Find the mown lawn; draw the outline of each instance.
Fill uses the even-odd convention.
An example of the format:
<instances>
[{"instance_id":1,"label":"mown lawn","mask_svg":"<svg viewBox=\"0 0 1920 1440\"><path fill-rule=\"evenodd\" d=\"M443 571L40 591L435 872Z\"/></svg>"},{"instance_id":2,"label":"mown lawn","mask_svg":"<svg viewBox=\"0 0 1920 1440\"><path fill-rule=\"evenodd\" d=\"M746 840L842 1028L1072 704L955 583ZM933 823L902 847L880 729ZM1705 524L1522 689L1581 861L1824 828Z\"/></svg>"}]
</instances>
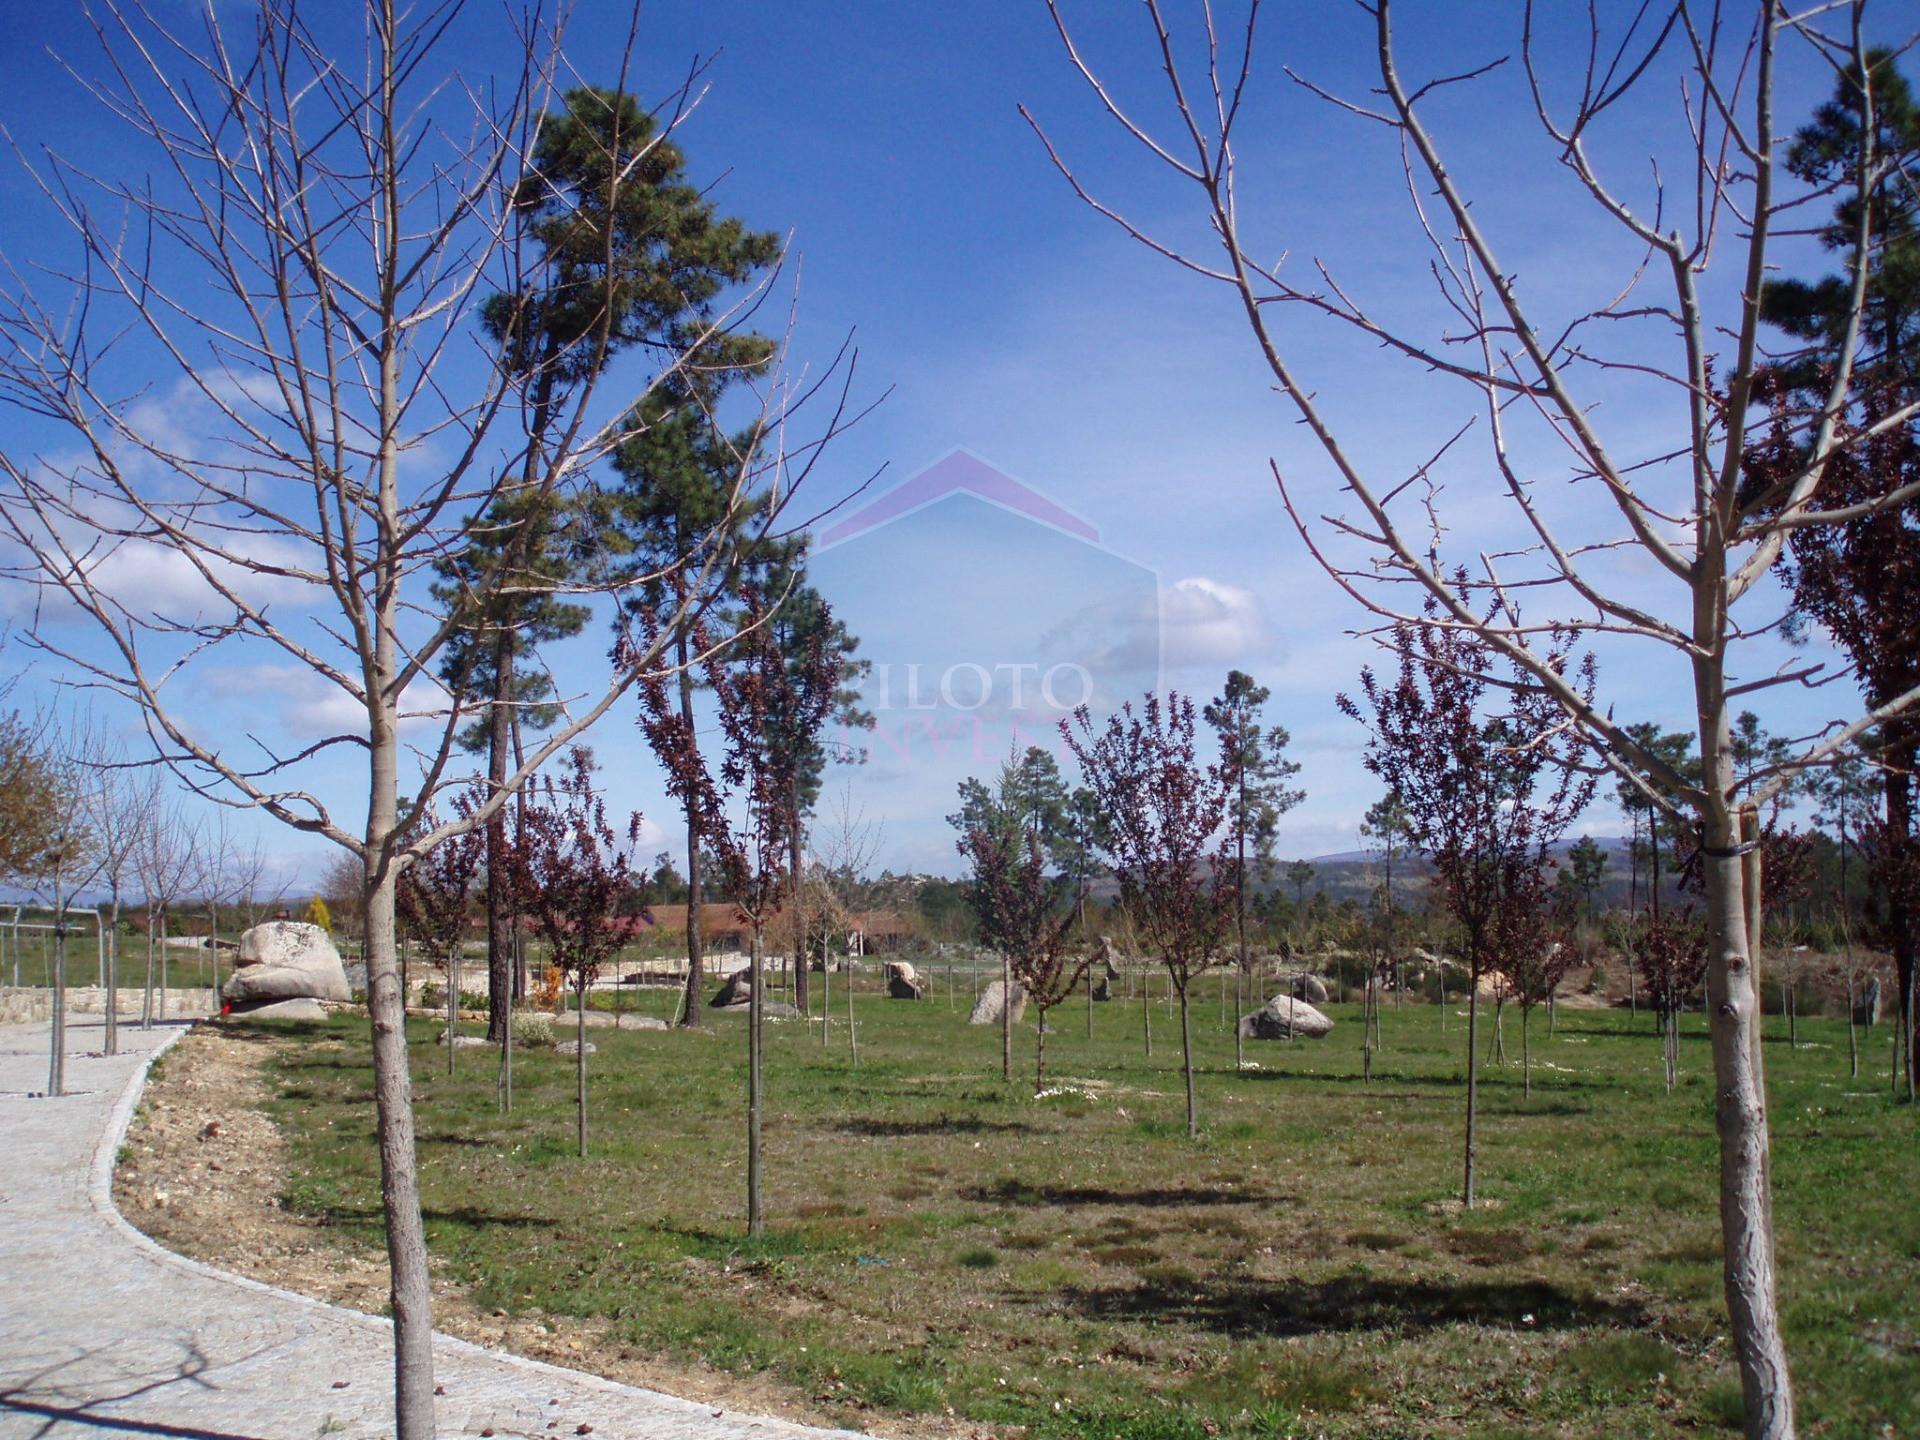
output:
<instances>
[{"instance_id":1,"label":"mown lawn","mask_svg":"<svg viewBox=\"0 0 1920 1440\"><path fill-rule=\"evenodd\" d=\"M744 1040L741 1019L710 1012L706 1034L593 1031L591 1158L573 1154L571 1061L536 1051L518 1056L515 1113L496 1113L492 1054L465 1050L451 1079L426 1021L414 1030L424 1192L431 1246L484 1307L598 1318L630 1352L763 1376L857 1428L893 1411L952 1416L977 1428L1096 1440L1195 1440L1214 1435L1667 1437L1733 1431L1740 1403L1723 1333L1711 1099L1703 1018L1686 1016L1681 1087L1667 1094L1650 1017L1562 1010L1554 1039L1535 1020L1533 1098L1521 1095L1517 1015L1507 1018L1509 1063L1483 1071L1482 1210L1458 1214L1465 1007L1390 1006L1372 1084L1361 1083L1358 1009L1330 1005L1340 1025L1327 1041L1248 1045L1257 1069L1234 1073L1232 1042L1211 999L1195 1007L1204 1138L1185 1139L1176 1030L1156 1001L1154 1057L1142 1057L1138 1001L1099 1005L1090 1042L1083 1007L1058 1011L1048 1056L1059 1094L1032 1098L1032 1017L1019 1030L1015 1083L1000 1081L998 1030L965 1026L965 999L904 1003L861 994L857 1069L839 1016L828 1046L801 1022L769 1026L769 1236L744 1239ZM1802 1020L1800 1049L1768 1044L1785 1318L1807 1436L1920 1436L1920 1123L1888 1096L1886 1029L1869 1032L1861 1080L1849 1079L1844 1023ZM341 1245L380 1243L365 1026L344 1019L279 1047L276 1116L293 1141L292 1208L327 1217ZM655 991L632 1002L665 1013L671 998Z\"/></svg>"}]
</instances>

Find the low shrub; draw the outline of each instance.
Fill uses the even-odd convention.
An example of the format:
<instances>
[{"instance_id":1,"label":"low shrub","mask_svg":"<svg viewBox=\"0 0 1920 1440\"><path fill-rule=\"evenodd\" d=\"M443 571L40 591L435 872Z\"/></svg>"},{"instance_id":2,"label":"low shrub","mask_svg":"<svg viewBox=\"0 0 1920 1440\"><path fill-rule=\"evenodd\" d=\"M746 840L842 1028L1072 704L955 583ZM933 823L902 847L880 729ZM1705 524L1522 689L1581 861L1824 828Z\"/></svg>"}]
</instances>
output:
<instances>
[{"instance_id":1,"label":"low shrub","mask_svg":"<svg viewBox=\"0 0 1920 1440\"><path fill-rule=\"evenodd\" d=\"M555 1020L551 1014L541 1011L516 1011L513 1022L513 1041L520 1046L530 1048L550 1047L555 1043Z\"/></svg>"}]
</instances>

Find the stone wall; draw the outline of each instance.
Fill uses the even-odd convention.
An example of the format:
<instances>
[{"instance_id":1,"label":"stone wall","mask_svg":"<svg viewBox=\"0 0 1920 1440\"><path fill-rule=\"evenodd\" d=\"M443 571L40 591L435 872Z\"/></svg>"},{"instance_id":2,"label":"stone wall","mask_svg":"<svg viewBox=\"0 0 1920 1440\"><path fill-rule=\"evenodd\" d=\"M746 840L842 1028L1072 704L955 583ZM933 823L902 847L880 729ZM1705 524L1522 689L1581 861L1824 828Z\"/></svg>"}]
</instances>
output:
<instances>
[{"instance_id":1,"label":"stone wall","mask_svg":"<svg viewBox=\"0 0 1920 1440\"><path fill-rule=\"evenodd\" d=\"M39 1023L51 1020L51 990L44 987L0 987L0 1024ZM215 1012L214 1000L208 987L166 990L164 1014L168 1020L205 1018ZM97 986L69 986L65 994L68 1019L104 1014L106 990ZM118 1011L121 1024L137 1024L141 1017L144 991L139 988L118 989ZM161 991L155 990L156 1019L160 1016Z\"/></svg>"}]
</instances>

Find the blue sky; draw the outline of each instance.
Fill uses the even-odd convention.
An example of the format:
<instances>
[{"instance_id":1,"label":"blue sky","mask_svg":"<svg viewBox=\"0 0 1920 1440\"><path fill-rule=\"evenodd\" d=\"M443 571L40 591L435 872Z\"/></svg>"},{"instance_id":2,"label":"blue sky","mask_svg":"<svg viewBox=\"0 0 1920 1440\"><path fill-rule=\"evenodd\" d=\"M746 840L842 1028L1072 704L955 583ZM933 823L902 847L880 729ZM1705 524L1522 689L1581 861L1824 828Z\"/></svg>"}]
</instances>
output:
<instances>
[{"instance_id":1,"label":"blue sky","mask_svg":"<svg viewBox=\"0 0 1920 1440\"><path fill-rule=\"evenodd\" d=\"M641 15L640 88L663 93L696 55L718 52L710 91L680 137L695 175L714 182L721 207L760 227L791 232L801 298L794 360L820 366L850 331L860 346L860 390L890 398L838 445L814 482L820 504L884 466L877 494L959 448L982 458L1091 524L1110 555L1158 578L1168 630L1164 681L1207 698L1234 664L1273 688L1272 719L1290 728L1309 798L1281 824L1283 855L1346 851L1373 790L1358 761L1362 736L1332 705L1375 651L1346 633L1363 621L1307 557L1277 502L1267 463L1276 459L1316 504L1331 503L1328 467L1269 386L1230 297L1143 251L1077 203L1016 110L1025 102L1091 186L1170 239L1204 243L1193 200L1152 173L1146 156L1107 121L1069 68L1040 2L801 4L655 3ZM1419 323L1434 313L1393 150L1383 132L1312 99L1283 76L1283 63L1349 95L1365 96L1370 39L1351 7L1293 3L1265 13L1259 76L1240 134L1245 229L1266 254L1328 259L1384 312ZM1573 314L1607 297L1631 258L1584 215L1521 112L1523 79L1509 66L1478 93L1440 96L1432 120L1508 260L1546 312ZM1460 414L1460 396L1299 315L1280 326L1361 462L1397 476L1423 460ZM0 118L27 149L49 140L104 167L119 161L115 130L46 53L50 47L97 71L91 39L70 7L0 7L0 50L10 56ZM952 871L957 862L940 819L974 758L958 750L937 761L847 767L828 782L884 827L880 864ZM883 664L949 624L923 573L822 564L830 601L877 618L868 653ZM1509 46L1516 4L1409 6L1402 51L1422 76L1481 62ZM330 702L296 676L235 666L205 722L214 733L312 731ZM1168 120L1138 6L1071 4L1088 57L1158 124ZM1624 715L1691 729L1686 672L1669 657L1649 662L1604 648L1602 688ZM640 808L673 841L672 812L625 703L591 735L620 808ZM1673 86L1646 109L1616 114L1599 152L1639 185L1649 149L1672 157ZM1669 400L1609 378L1599 413L1628 453L1652 453L1671 434ZM49 253L43 207L14 167L0 167L0 247L10 256ZM1043 599L1020 555L959 528L953 539L1009 600L1008 627ZM1510 526L1472 464L1447 473L1454 538L1482 543ZM582 78L625 37L623 7L592 3L574 19L570 48ZM464 77L482 79L510 58L486 32L495 11L477 3L455 58ZM551 656L562 681L587 685L605 645L601 627ZM1827 82L1793 55L1779 107L1790 122L1823 96ZM266 826L266 844L290 867L312 869L324 847ZM1795 730L1846 699L1784 696L1773 727ZM1549 81L1570 75L1570 36L1549 36ZM1733 268L1724 254L1707 297L1724 308ZM53 694L54 668L38 664L23 693ZM1742 663L1750 674L1779 657L1765 645ZM1570 499L1570 524L1606 523ZM1551 448L1536 438L1526 452L1550 471ZM1655 581L1627 572L1623 582L1658 598ZM1590 828L1611 833L1616 817L1597 808Z\"/></svg>"}]
</instances>

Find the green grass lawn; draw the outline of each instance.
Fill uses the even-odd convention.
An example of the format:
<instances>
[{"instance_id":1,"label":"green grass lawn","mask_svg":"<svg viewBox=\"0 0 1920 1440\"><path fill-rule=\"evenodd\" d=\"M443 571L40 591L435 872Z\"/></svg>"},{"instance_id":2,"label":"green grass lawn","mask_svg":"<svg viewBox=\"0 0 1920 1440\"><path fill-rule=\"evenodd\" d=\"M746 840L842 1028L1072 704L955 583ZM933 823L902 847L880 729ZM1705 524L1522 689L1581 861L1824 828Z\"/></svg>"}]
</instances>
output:
<instances>
[{"instance_id":1,"label":"green grass lawn","mask_svg":"<svg viewBox=\"0 0 1920 1440\"><path fill-rule=\"evenodd\" d=\"M1512 1063L1484 1070L1480 1194L1495 1203L1465 1216L1447 1208L1459 1185L1465 1025L1455 1006L1389 1008L1372 1084L1361 1083L1358 1010L1330 1005L1340 1024L1327 1041L1247 1046L1258 1068L1235 1074L1232 1041L1211 998L1195 1006L1203 1139L1185 1139L1176 1028L1156 1001L1154 1057L1142 1058L1138 1001L1099 1005L1089 1042L1083 1005L1057 1011L1048 1056L1058 1095L1031 1097L1032 1017L1019 1029L1015 1083L1000 1081L998 1030L965 1026L965 997L904 1004L861 993L858 1068L838 1023L828 1047L801 1022L769 1026L769 1236L744 1239L744 1035L740 1017L709 1015L706 1034L593 1031L591 1158L573 1155L571 1062L544 1051L519 1056L514 1115L496 1114L492 1055L468 1050L449 1079L429 1021L413 1024L424 1196L431 1246L483 1307L597 1318L632 1353L763 1375L858 1427L880 1411L949 1414L982 1427L1093 1440L1196 1440L1213 1435L1656 1437L1724 1433L1738 1425L1739 1395L1724 1339L1708 1050L1701 1016L1686 1016L1680 1088L1667 1094L1650 1017L1563 1010L1555 1039L1534 1023L1534 1096L1521 1096L1517 1014L1506 1022ZM1848 1078L1844 1023L1803 1019L1800 1049L1767 1046L1784 1310L1806 1436L1920 1436L1920 1124L1888 1095L1885 1028L1869 1032L1861 1080ZM325 1217L341 1245L380 1243L365 1025L344 1019L278 1049L276 1117L293 1142L292 1208ZM665 1013L671 996L648 990L626 1002Z\"/></svg>"},{"instance_id":2,"label":"green grass lawn","mask_svg":"<svg viewBox=\"0 0 1920 1440\"><path fill-rule=\"evenodd\" d=\"M0 941L0 985L50 986L54 967L54 940L46 931L21 931L17 957L11 935ZM215 977L213 959L206 952L173 947L166 955L165 979L168 989L209 988ZM97 938L90 928L81 933L78 923L67 941L66 978L70 987L96 986L102 972ZM122 990L138 990L145 984L146 954L144 937L122 935L117 968L118 987ZM222 981L232 972L232 952L221 952L217 974ZM154 984L160 986L162 974L160 950L155 950Z\"/></svg>"}]
</instances>

